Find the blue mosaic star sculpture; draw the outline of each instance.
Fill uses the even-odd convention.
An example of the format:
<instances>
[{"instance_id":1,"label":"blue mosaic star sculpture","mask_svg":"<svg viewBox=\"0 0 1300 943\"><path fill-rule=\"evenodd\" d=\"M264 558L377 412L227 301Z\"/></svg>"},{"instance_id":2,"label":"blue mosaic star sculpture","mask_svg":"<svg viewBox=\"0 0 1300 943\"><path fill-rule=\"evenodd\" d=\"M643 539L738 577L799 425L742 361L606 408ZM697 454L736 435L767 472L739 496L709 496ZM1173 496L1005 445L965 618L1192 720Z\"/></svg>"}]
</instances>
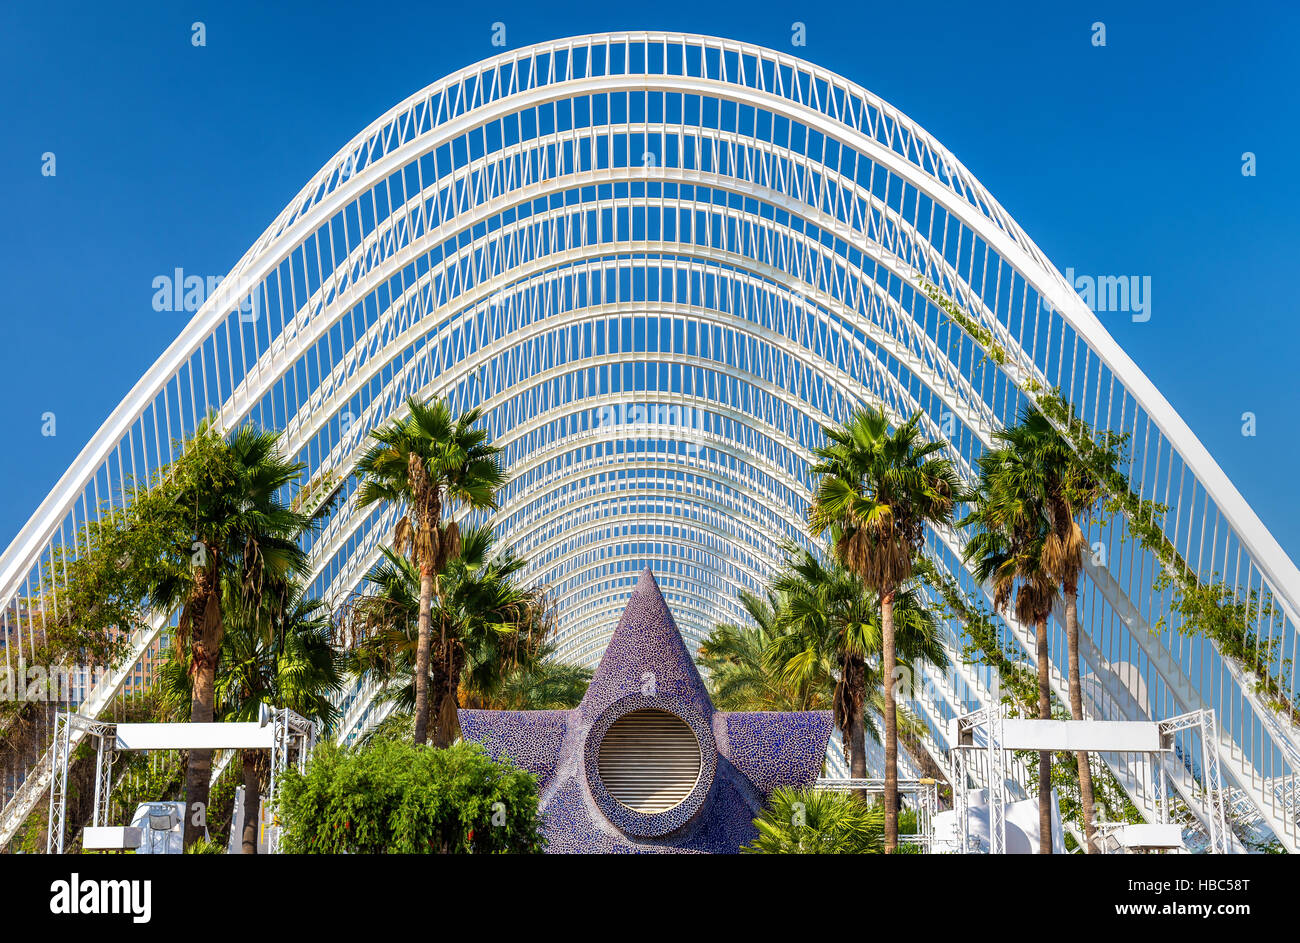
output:
<instances>
[{"instance_id":1,"label":"blue mosaic star sculpture","mask_svg":"<svg viewBox=\"0 0 1300 943\"><path fill-rule=\"evenodd\" d=\"M576 709L549 711L459 711L463 738L481 743L496 758L507 756L537 777L548 852L556 853L669 852L735 853L758 834L751 821L777 786L810 786L820 773L832 727L831 712L717 712L649 568L641 575L583 699ZM602 780L598 766L602 737L617 720L637 710L665 711L688 725L699 749L699 773L693 789L671 809L641 812L615 798Z\"/></svg>"}]
</instances>

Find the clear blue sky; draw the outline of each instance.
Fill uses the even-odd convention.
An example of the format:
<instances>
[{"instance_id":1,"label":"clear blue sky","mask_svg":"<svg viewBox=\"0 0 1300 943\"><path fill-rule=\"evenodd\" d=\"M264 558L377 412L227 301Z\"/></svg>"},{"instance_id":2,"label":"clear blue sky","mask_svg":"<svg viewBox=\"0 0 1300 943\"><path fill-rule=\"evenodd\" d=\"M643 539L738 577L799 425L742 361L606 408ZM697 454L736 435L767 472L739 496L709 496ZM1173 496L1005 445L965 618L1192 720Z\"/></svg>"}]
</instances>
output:
<instances>
[{"instance_id":1,"label":"clear blue sky","mask_svg":"<svg viewBox=\"0 0 1300 943\"><path fill-rule=\"evenodd\" d=\"M927 127L970 167L1059 266L1085 274L1150 275L1152 319L1135 325L1128 314L1101 314L1102 321L1172 402L1292 556L1300 559L1300 513L1291 470L1300 466L1296 364L1300 349L1299 298L1290 283L1300 246L1300 84L1295 75L1300 16L1294 3L1221 4L1076 2L874 4L645 2L320 3L8 3L0 14L0 219L4 293L0 315L0 546L5 546L111 409L180 329L185 315L153 311L151 280L180 266L188 274L224 275L308 178L356 132L397 101L447 73L500 51L489 44L493 21L505 22L509 47L596 30L649 28L708 33L789 49L793 20L807 23L808 46L792 51L870 87ZM1242 177L1242 152L1257 154L1258 176ZM1241 414L1258 415L1257 437L1241 436ZM190 25L206 23L207 47L192 47ZM1091 45L1091 23L1106 23L1106 48ZM56 153L57 177L40 175L44 152ZM56 414L57 436L41 436L41 415Z\"/></svg>"}]
</instances>

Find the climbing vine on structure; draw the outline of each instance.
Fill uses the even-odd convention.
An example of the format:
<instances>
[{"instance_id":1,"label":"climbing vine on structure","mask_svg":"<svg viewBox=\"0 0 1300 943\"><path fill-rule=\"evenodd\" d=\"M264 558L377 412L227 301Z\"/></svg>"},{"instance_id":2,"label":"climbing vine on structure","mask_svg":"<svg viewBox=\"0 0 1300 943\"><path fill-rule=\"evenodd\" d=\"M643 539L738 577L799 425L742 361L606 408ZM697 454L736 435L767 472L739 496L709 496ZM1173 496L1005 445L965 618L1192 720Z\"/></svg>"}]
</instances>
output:
<instances>
[{"instance_id":1,"label":"climbing vine on structure","mask_svg":"<svg viewBox=\"0 0 1300 943\"><path fill-rule=\"evenodd\" d=\"M1106 513L1123 513L1129 533L1162 563L1154 587L1158 591L1171 590L1170 610L1179 615L1175 630L1186 636L1201 635L1216 643L1220 651L1254 676L1254 688L1271 708L1294 724L1300 723L1300 716L1285 684L1292 671L1291 659L1283 657L1280 638L1274 637L1282 619L1272 595L1252 589L1248 594L1217 581L1203 581L1170 541L1161 526L1168 507L1136 495L1122 470L1122 449L1128 439L1109 432L1099 436L1086 421L1078 417L1056 389L1037 396L1037 407L1065 434L1082 461L1099 477L1107 489ZM1159 633L1167 625L1166 616L1162 614L1151 629Z\"/></svg>"},{"instance_id":2,"label":"climbing vine on structure","mask_svg":"<svg viewBox=\"0 0 1300 943\"><path fill-rule=\"evenodd\" d=\"M1200 636L1213 640L1221 653L1250 674L1255 691L1270 708L1293 724L1300 727L1300 713L1290 692L1293 662L1284 655L1279 631L1283 618L1271 594L1252 589L1248 592L1221 583L1217 571L1212 581L1203 581L1165 534L1162 524L1169 507L1139 496L1121 469L1129 436L1108 431L1099 432L1075 412L1057 389L1045 390L1034 377L1022 377L1018 382L1040 411L1065 435L1084 465L1102 481L1107 494L1103 504L1105 514L1123 513L1129 534L1160 561L1161 569L1152 588L1159 592L1170 590L1170 612L1179 614L1175 630L1186 636ZM994 336L930 281L918 275L919 289L954 323L958 325L998 366L1008 367L1007 352L995 341ZM1152 627L1152 632L1162 632L1168 621L1163 614Z\"/></svg>"}]
</instances>

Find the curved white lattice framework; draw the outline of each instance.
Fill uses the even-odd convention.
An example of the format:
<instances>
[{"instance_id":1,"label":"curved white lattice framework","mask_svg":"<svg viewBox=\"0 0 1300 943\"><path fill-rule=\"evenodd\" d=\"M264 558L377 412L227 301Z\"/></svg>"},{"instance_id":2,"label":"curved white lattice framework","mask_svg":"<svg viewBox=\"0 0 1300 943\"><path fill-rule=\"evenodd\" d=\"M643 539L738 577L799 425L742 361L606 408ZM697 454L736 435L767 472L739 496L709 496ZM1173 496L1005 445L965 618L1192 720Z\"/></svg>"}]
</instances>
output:
<instances>
[{"instance_id":1,"label":"curved white lattice framework","mask_svg":"<svg viewBox=\"0 0 1300 943\"><path fill-rule=\"evenodd\" d=\"M898 418L919 410L967 475L994 430L1013 419L1028 390L1055 387L1092 426L1130 435L1130 480L1142 496L1170 506L1163 531L1200 575L1274 600L1281 611L1266 640L1279 648L1275 680L1293 702L1300 575L1196 438L1034 244L958 160L913 122L859 86L794 57L741 43L690 35L636 33L579 37L525 48L467 68L404 100L351 141L291 202L110 417L0 559L0 600L18 632L5 658L22 657L25 607L58 607L37 593L41 568L85 521L120 506L125 481L153 473L210 407L226 428L247 421L284 429L289 448L341 497L327 527L310 543L316 593L336 599L357 586L392 529L393 510L356 511L350 471L369 431L400 413L405 397L445 395L459 408L478 404L513 473L497 519L502 534L530 559L529 578L549 585L560 609L562 655L593 664L641 567L652 566L689 642L720 620L741 618L735 590L759 588L779 560L782 540L806 541L809 458L824 425L871 401ZM1151 589L1160 563L1128 538L1123 515L1091 525L1109 566L1091 566L1082 595L1089 714L1102 718L1159 719L1207 706L1219 711L1218 753L1235 783L1238 821L1297 850L1294 790L1300 757L1295 731L1256 695L1253 680L1205 639L1184 636L1167 613L1170 592ZM943 750L947 720L988 700L987 672L961 664L964 628L952 623L947 641L957 666L924 688L915 706ZM1001 352L993 358L916 287L921 276L953 300ZM9 789L0 839L26 814L47 771L31 757L23 788ZM930 552L969 591L978 592L956 558L957 534L932 533ZM1110 766L1143 810L1153 803L1149 778L1118 756ZM368 688L345 697L345 736L374 719ZM118 693L126 668L94 691L81 711L98 715ZM1062 691L1063 633L1053 627L1053 682ZM1198 815L1196 792L1176 774L1172 781ZM136 633L137 653L165 626L165 621ZM1025 627L1007 624L1006 642L1025 646Z\"/></svg>"}]
</instances>

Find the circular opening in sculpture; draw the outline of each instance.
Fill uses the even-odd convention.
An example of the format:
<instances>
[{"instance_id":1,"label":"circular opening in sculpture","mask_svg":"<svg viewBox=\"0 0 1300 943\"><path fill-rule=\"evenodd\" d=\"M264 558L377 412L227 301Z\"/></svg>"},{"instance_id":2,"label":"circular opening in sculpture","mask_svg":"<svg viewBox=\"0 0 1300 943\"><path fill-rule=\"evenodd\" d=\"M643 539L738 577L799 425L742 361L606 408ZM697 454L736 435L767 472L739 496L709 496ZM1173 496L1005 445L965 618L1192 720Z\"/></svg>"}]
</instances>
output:
<instances>
[{"instance_id":1,"label":"circular opening in sculpture","mask_svg":"<svg viewBox=\"0 0 1300 943\"><path fill-rule=\"evenodd\" d=\"M636 812L649 815L665 812L675 808L688 798L698 782L701 766L700 747L693 731L680 717L663 710L643 709L631 712L621 717L610 726L600 743L597 766L600 779L612 797L622 805Z\"/></svg>"}]
</instances>

